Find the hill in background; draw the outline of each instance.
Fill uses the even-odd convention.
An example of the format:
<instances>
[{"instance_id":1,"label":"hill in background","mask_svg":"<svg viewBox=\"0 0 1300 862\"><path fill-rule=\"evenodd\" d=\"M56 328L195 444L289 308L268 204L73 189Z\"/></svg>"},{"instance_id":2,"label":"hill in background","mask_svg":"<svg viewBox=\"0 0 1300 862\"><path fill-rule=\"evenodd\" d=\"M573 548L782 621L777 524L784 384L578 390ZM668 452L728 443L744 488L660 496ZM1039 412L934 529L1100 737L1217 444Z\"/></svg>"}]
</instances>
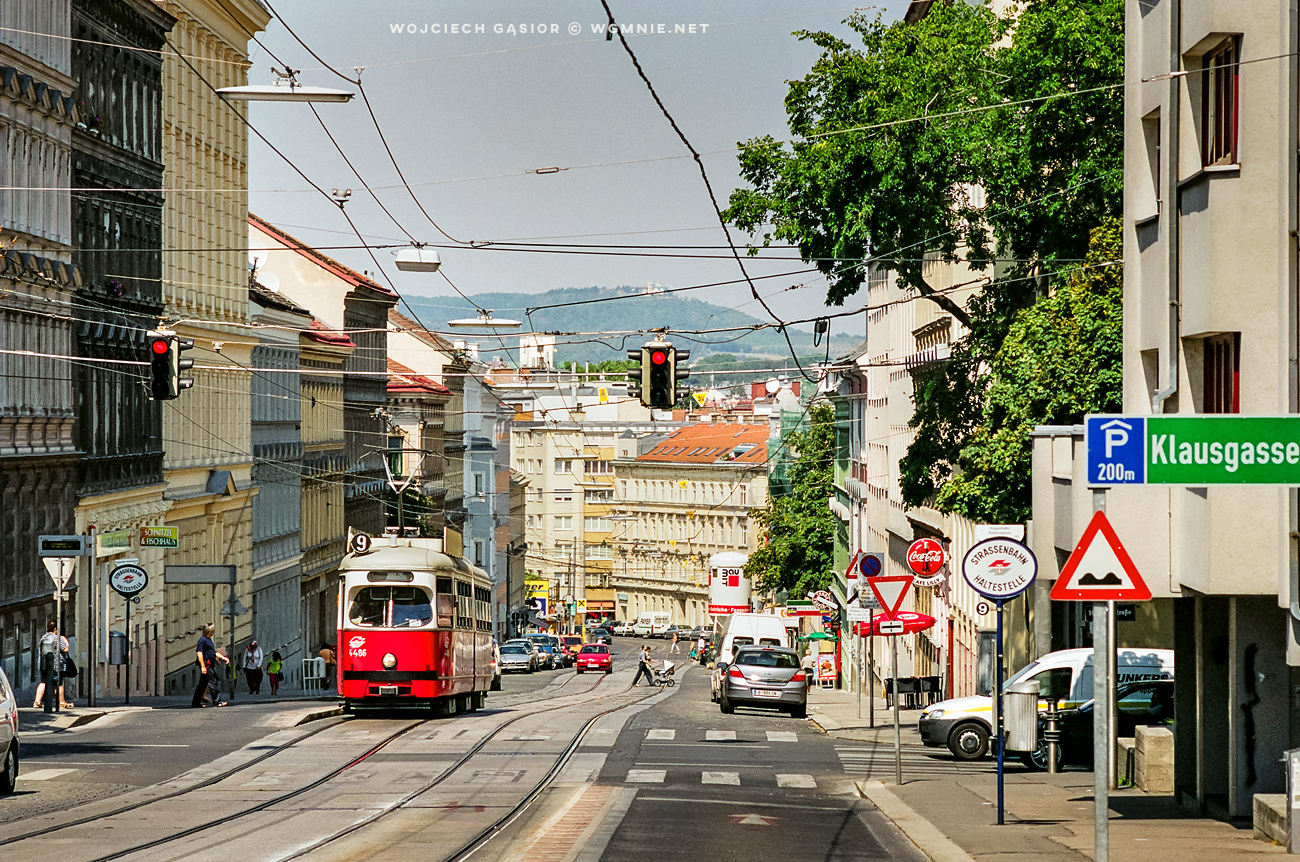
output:
<instances>
[{"instance_id":1,"label":"hill in background","mask_svg":"<svg viewBox=\"0 0 1300 862\"><path fill-rule=\"evenodd\" d=\"M494 316L523 320L524 328L514 332L501 331L507 347L516 347L515 332L541 332L602 333L633 330L641 333L668 326L674 345L691 350L691 365L713 354L726 353L755 368L768 363L752 364L746 360L777 360L778 365L789 365L790 353L783 334L771 329L688 335L687 331L749 326L767 322L743 312L677 294L648 293L645 287L618 287L560 288L537 294L511 293L484 293L471 296L475 303L494 312ZM474 316L475 306L459 297L407 297L407 301L427 328L445 331L447 320ZM598 342L560 344L556 361L594 362L625 358L626 350L637 346L640 334ZM825 344L813 348L811 327L790 327L791 339L800 356L825 357ZM831 339L830 356L843 352L861 339L839 335ZM482 343L485 356L501 353L490 341ZM527 308L537 309L526 317Z\"/></svg>"}]
</instances>

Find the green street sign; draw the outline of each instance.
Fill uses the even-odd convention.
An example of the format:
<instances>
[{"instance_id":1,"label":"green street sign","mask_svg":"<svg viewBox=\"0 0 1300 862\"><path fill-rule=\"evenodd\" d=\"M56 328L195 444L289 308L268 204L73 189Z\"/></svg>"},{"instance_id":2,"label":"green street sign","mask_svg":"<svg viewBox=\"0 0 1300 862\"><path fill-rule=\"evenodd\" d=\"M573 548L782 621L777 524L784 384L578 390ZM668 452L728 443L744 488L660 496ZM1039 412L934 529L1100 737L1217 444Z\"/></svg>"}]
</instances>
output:
<instances>
[{"instance_id":1,"label":"green street sign","mask_svg":"<svg viewBox=\"0 0 1300 862\"><path fill-rule=\"evenodd\" d=\"M1300 486L1300 415L1268 416L1225 415L1088 416L1085 423L1089 486L1156 484L1191 486L1226 485L1267 485Z\"/></svg>"}]
</instances>

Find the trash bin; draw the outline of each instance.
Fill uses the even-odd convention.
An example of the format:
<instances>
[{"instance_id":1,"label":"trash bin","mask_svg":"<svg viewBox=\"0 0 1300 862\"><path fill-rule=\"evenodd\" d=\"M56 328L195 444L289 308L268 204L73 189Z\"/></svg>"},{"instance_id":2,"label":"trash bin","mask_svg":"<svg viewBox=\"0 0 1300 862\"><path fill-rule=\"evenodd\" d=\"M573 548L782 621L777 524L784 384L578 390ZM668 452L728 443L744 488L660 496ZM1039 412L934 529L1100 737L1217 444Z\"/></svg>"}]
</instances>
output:
<instances>
[{"instance_id":1,"label":"trash bin","mask_svg":"<svg viewBox=\"0 0 1300 862\"><path fill-rule=\"evenodd\" d=\"M127 662L128 643L126 633L118 631L109 631L109 637L108 652L109 656L108 663L111 665L125 665Z\"/></svg>"},{"instance_id":2,"label":"trash bin","mask_svg":"<svg viewBox=\"0 0 1300 862\"><path fill-rule=\"evenodd\" d=\"M1003 700L1005 713L1006 749L1012 751L1034 751L1037 747L1039 682L1035 680L1010 686L1006 689Z\"/></svg>"}]
</instances>

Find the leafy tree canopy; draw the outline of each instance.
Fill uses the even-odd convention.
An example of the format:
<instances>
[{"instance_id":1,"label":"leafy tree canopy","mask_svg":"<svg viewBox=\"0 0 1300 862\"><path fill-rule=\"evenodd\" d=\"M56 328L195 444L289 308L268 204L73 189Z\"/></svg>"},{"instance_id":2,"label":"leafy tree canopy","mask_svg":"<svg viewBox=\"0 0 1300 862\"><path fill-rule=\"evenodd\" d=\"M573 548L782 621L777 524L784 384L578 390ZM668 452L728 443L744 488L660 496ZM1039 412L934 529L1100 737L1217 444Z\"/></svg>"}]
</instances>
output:
<instances>
[{"instance_id":1,"label":"leafy tree canopy","mask_svg":"<svg viewBox=\"0 0 1300 862\"><path fill-rule=\"evenodd\" d=\"M766 506L750 515L765 533L765 543L752 553L746 565L746 571L759 589L788 590L792 596L803 597L807 592L826 588L832 576L834 544L834 516L827 506L827 499L833 495L834 411L830 405L823 403L811 406L805 426L784 436L785 444L797 455L788 469L791 492L779 497L769 496Z\"/></svg>"}]
</instances>

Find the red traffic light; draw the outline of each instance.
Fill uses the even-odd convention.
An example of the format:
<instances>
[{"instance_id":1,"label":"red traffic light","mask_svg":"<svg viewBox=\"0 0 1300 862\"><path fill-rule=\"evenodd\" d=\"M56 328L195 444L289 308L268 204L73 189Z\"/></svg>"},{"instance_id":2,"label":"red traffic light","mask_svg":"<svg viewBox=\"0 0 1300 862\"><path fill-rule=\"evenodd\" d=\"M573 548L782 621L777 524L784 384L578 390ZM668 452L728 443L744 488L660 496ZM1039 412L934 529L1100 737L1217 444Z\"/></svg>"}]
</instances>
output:
<instances>
[{"instance_id":1,"label":"red traffic light","mask_svg":"<svg viewBox=\"0 0 1300 862\"><path fill-rule=\"evenodd\" d=\"M656 365L661 365L665 363L667 359L667 356L665 352L661 350L654 350L651 355L651 362Z\"/></svg>"},{"instance_id":2,"label":"red traffic light","mask_svg":"<svg viewBox=\"0 0 1300 862\"><path fill-rule=\"evenodd\" d=\"M162 338L152 340L151 347L151 351L160 356L167 353L169 349L169 344L168 339Z\"/></svg>"}]
</instances>

